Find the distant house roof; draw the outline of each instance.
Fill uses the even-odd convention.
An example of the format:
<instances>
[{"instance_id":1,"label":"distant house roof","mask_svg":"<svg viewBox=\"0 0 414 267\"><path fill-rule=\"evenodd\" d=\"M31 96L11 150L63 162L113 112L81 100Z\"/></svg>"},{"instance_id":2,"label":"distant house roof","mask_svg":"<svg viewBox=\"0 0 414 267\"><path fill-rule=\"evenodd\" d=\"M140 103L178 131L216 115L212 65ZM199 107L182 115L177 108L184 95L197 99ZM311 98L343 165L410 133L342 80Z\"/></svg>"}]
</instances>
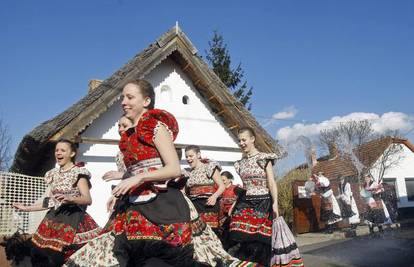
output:
<instances>
[{"instance_id":1,"label":"distant house roof","mask_svg":"<svg viewBox=\"0 0 414 267\"><path fill-rule=\"evenodd\" d=\"M359 150L355 154L359 156L359 159L364 166L370 166L375 163L389 146L394 143L402 144L406 146L414 153L414 145L406 139L389 137L383 137L385 138L376 139L363 144L356 150ZM323 172L325 176L331 179L335 179L341 176L345 176L345 177L358 175L356 171L352 164L350 164L350 159L342 157L338 155L333 157L328 155L329 156L324 156L318 159L318 161L312 169L312 174L315 174L319 172ZM302 164L296 168L303 168L306 166Z\"/></svg>"},{"instance_id":2,"label":"distant house roof","mask_svg":"<svg viewBox=\"0 0 414 267\"><path fill-rule=\"evenodd\" d=\"M61 138L67 138L72 139L81 134L88 126L111 106L119 97L126 82L132 78L143 78L168 57L181 66L183 70L191 79L195 87L208 104L219 120L236 136L239 128L243 126L253 127L257 132L256 144L263 152L274 152L281 156L285 153L279 145L254 118L250 113L232 94L219 78L197 54L197 50L179 27L173 27L108 78L101 83L96 83L94 90L89 90L88 94L63 112L50 120L46 121L24 136L16 152L11 171L32 175L39 174L39 165L45 152L51 149L53 142Z\"/></svg>"}]
</instances>

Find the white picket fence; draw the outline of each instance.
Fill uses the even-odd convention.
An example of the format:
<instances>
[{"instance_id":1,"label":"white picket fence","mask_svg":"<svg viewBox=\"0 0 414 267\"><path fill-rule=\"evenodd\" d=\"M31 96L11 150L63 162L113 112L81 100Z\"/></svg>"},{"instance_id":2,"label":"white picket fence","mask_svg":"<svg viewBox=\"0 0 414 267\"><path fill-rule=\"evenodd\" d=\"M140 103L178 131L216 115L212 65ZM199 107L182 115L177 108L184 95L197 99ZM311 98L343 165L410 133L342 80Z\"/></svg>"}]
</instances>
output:
<instances>
[{"instance_id":1,"label":"white picket fence","mask_svg":"<svg viewBox=\"0 0 414 267\"><path fill-rule=\"evenodd\" d=\"M27 205L29 205L42 200L43 197L46 190L46 185L43 177L36 177L24 175L16 173L0 172L0 235L8 235L13 234L16 230L20 229L27 233L33 233L36 229L47 211L33 212L25 212L19 211L12 207L12 203L21 203Z\"/></svg>"}]
</instances>

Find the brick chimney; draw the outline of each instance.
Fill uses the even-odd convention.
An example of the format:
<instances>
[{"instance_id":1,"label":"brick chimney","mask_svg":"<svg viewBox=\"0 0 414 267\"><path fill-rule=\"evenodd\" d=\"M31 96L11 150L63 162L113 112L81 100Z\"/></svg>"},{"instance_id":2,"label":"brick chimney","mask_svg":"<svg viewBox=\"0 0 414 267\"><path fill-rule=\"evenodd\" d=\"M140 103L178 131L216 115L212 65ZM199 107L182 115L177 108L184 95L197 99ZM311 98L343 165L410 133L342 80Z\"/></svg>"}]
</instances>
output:
<instances>
[{"instance_id":1,"label":"brick chimney","mask_svg":"<svg viewBox=\"0 0 414 267\"><path fill-rule=\"evenodd\" d=\"M88 88L88 92L90 92L98 87L102 82L102 80L93 79L89 81Z\"/></svg>"},{"instance_id":2,"label":"brick chimney","mask_svg":"<svg viewBox=\"0 0 414 267\"><path fill-rule=\"evenodd\" d=\"M318 162L317 159L316 149L315 146L312 146L310 152L310 156L309 154L310 159L309 161L311 165L312 168L315 167Z\"/></svg>"},{"instance_id":3,"label":"brick chimney","mask_svg":"<svg viewBox=\"0 0 414 267\"><path fill-rule=\"evenodd\" d=\"M339 154L339 153L336 143L333 142L328 145L329 153L329 159L333 159L336 158Z\"/></svg>"}]
</instances>

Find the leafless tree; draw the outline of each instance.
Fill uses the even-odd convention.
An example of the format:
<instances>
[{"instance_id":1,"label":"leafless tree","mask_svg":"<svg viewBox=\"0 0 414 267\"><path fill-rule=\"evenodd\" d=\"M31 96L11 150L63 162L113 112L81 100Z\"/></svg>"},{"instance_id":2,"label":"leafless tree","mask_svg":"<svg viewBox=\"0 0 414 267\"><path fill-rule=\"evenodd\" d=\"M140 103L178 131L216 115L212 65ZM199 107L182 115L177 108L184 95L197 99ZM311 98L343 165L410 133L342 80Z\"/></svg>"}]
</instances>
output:
<instances>
[{"instance_id":1,"label":"leafless tree","mask_svg":"<svg viewBox=\"0 0 414 267\"><path fill-rule=\"evenodd\" d=\"M361 121L349 120L351 121L344 122L333 128L325 129L320 132L320 144L326 148L328 148L333 145L338 145L338 143L346 143L354 147L358 147L364 143L369 141L375 138L374 130L373 130L371 122L367 120L359 120Z\"/></svg>"},{"instance_id":2,"label":"leafless tree","mask_svg":"<svg viewBox=\"0 0 414 267\"><path fill-rule=\"evenodd\" d=\"M0 117L0 171L4 171L8 168L11 157L10 152L11 137L7 126Z\"/></svg>"},{"instance_id":3,"label":"leafless tree","mask_svg":"<svg viewBox=\"0 0 414 267\"><path fill-rule=\"evenodd\" d=\"M389 141L389 145L384 151L380 158L371 166L371 169L375 169L378 173L377 174L379 180L381 183L387 171L395 167L397 167L404 158L403 150L404 146L400 143L403 139L398 131L393 131L385 134L382 138L387 138Z\"/></svg>"},{"instance_id":4,"label":"leafless tree","mask_svg":"<svg viewBox=\"0 0 414 267\"><path fill-rule=\"evenodd\" d=\"M403 145L398 141L401 140L397 131L392 132L388 132L382 135L375 134L370 121L366 120L356 121L352 120L340 124L334 128L322 130L320 133L320 143L325 149L328 148L331 153L334 149L338 156L343 158L345 163L355 171L360 181L362 181L364 175L375 170L378 174L379 181L382 181L382 179L388 170L398 165L402 158L402 153ZM383 139L389 143L389 145L383 152L379 159L378 158L367 160L363 154L365 152L361 148L364 144L375 139Z\"/></svg>"}]
</instances>

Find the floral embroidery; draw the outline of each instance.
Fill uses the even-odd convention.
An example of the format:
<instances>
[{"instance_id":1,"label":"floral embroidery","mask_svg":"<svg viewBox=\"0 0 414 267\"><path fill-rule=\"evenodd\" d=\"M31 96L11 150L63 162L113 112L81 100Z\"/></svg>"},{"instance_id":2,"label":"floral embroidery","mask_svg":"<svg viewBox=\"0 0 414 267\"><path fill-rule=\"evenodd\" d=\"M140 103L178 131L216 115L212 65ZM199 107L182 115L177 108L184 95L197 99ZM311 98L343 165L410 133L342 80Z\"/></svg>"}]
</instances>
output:
<instances>
[{"instance_id":1,"label":"floral embroidery","mask_svg":"<svg viewBox=\"0 0 414 267\"><path fill-rule=\"evenodd\" d=\"M127 169L124 163L123 154L120 152L118 152L115 158L116 165L119 172L124 172L124 174L127 170Z\"/></svg>"},{"instance_id":2,"label":"floral embroidery","mask_svg":"<svg viewBox=\"0 0 414 267\"><path fill-rule=\"evenodd\" d=\"M175 140L178 134L178 124L174 116L166 111L157 109L152 109L143 114L136 127L134 128L130 128L123 133L119 145L120 150L123 154L126 167L133 165L142 160L160 157L160 156L153 142L157 125L161 122L172 135L172 140Z\"/></svg>"},{"instance_id":3,"label":"floral embroidery","mask_svg":"<svg viewBox=\"0 0 414 267\"><path fill-rule=\"evenodd\" d=\"M58 208L62 203L55 198L54 196L58 194L63 194L67 196L76 197L80 196L80 192L77 186L77 183L80 178L84 178L88 180L88 183L91 176L89 171L83 167L74 166L69 170L65 171L61 171L59 167L57 167L49 171L45 175L45 180L48 185L49 196L47 207L51 208L52 207Z\"/></svg>"},{"instance_id":4,"label":"floral embroidery","mask_svg":"<svg viewBox=\"0 0 414 267\"><path fill-rule=\"evenodd\" d=\"M214 181L212 178L213 175L216 170L220 171L221 169L220 165L217 162L213 161L207 161L206 163L202 163L200 167L192 169L188 168L186 168L184 173L188 175L187 187L192 188L190 187L201 185L215 185Z\"/></svg>"},{"instance_id":5,"label":"floral embroidery","mask_svg":"<svg viewBox=\"0 0 414 267\"><path fill-rule=\"evenodd\" d=\"M260 234L266 236L271 237L272 233L272 221L268 218L270 218L269 213L265 213L255 210L252 208L246 208L241 210L235 211L232 215L232 219L230 225L230 231L236 231L243 232L249 234Z\"/></svg>"},{"instance_id":6,"label":"floral embroidery","mask_svg":"<svg viewBox=\"0 0 414 267\"><path fill-rule=\"evenodd\" d=\"M235 163L234 166L242 180L244 189L246 189L246 195L264 195L270 193L267 184L267 179L265 169L267 162L273 162L276 158L276 154L257 153L256 155L249 157L245 157Z\"/></svg>"},{"instance_id":7,"label":"floral embroidery","mask_svg":"<svg viewBox=\"0 0 414 267\"><path fill-rule=\"evenodd\" d=\"M174 246L181 246L189 244L191 241L191 227L190 223L176 223L165 225L156 225L151 222L139 212L134 210L130 210L125 213L118 214L115 219L113 226L114 233L117 235L124 233L126 234L128 240L163 240Z\"/></svg>"}]
</instances>

